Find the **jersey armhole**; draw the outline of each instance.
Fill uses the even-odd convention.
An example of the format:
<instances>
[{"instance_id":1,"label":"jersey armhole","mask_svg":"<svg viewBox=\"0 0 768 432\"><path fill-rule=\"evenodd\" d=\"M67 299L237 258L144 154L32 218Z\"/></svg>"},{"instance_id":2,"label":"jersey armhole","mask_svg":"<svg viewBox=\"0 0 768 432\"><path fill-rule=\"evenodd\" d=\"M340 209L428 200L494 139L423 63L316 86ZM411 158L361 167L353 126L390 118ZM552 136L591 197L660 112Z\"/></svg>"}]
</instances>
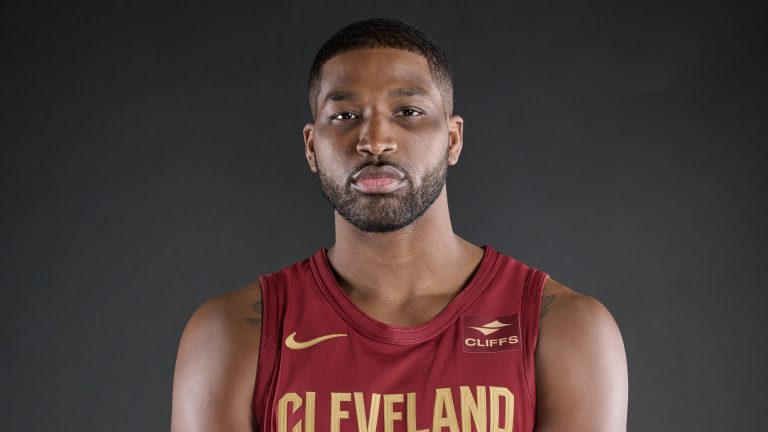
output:
<instances>
[{"instance_id":1,"label":"jersey armhole","mask_svg":"<svg viewBox=\"0 0 768 432\"><path fill-rule=\"evenodd\" d=\"M544 284L549 275L535 268L530 268L526 279L521 309L521 322L523 327L521 331L524 337L523 342L523 352L524 358L523 365L527 387L528 401L534 413L536 409L535 357L535 354L539 331L540 311L543 289Z\"/></svg>"},{"instance_id":2,"label":"jersey armhole","mask_svg":"<svg viewBox=\"0 0 768 432\"><path fill-rule=\"evenodd\" d=\"M258 277L262 288L262 319L261 334L256 375L255 377L254 392L252 400L252 409L258 430L269 430L265 424L268 420L270 407L268 403L272 398L273 386L272 384L279 354L279 322L281 303L279 286L276 272Z\"/></svg>"}]
</instances>

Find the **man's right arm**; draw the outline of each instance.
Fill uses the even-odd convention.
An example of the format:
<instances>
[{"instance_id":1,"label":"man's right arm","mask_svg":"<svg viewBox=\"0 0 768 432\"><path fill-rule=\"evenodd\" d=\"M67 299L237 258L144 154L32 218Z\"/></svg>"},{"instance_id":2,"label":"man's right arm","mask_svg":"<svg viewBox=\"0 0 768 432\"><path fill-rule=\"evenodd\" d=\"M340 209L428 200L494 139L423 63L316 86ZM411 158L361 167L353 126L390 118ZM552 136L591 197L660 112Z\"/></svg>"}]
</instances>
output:
<instances>
[{"instance_id":1,"label":"man's right arm","mask_svg":"<svg viewBox=\"0 0 768 432\"><path fill-rule=\"evenodd\" d=\"M247 432L256 430L251 408L258 357L261 328L261 285L257 282L244 288L217 296L203 304L191 317L181 337L174 374L171 431L176 432L207 431Z\"/></svg>"}]
</instances>

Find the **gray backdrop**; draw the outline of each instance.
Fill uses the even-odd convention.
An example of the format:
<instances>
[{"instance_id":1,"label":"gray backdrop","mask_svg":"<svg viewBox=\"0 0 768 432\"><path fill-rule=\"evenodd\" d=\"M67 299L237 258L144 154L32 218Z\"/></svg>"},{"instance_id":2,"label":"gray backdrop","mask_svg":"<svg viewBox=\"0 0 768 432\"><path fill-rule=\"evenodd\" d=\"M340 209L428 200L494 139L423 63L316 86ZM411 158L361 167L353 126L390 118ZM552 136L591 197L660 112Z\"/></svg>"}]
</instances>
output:
<instances>
[{"instance_id":1,"label":"gray backdrop","mask_svg":"<svg viewBox=\"0 0 768 432\"><path fill-rule=\"evenodd\" d=\"M304 160L301 127L309 118L304 84L314 52L331 33L353 20L381 16L404 19L428 31L448 51L456 72L456 109L466 120L465 146L459 165L449 170L448 188L455 231L475 244L491 244L503 252L542 269L570 287L600 299L613 313L625 337L630 373L630 431L768 431L766 384L766 203L766 75L764 18L754 3L586 2L443 2L368 3L343 1L277 5L249 1L225 6L192 2L165 4L2 3L2 66L0 282L2 286L2 410L0 430L125 431L168 430L175 350L185 322L197 306L213 295L239 287L333 244L332 214Z\"/></svg>"}]
</instances>

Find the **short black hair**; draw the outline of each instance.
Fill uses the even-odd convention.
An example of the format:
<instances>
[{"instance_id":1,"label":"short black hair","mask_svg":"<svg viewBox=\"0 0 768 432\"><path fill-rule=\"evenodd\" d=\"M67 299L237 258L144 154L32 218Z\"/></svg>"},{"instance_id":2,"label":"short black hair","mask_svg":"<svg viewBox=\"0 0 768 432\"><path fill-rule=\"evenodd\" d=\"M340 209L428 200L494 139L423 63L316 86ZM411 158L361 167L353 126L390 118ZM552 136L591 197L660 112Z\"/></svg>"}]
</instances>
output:
<instances>
[{"instance_id":1,"label":"short black hair","mask_svg":"<svg viewBox=\"0 0 768 432\"><path fill-rule=\"evenodd\" d=\"M320 89L321 71L323 65L334 56L349 51L366 48L391 48L400 49L421 55L427 60L433 80L436 84L441 94L445 111L448 115L452 115L453 105L453 75L450 63L444 51L427 35L412 25L400 21L383 18L376 18L352 23L331 36L321 47L315 57L310 72L308 86L310 106L313 118L316 114L316 105Z\"/></svg>"}]
</instances>

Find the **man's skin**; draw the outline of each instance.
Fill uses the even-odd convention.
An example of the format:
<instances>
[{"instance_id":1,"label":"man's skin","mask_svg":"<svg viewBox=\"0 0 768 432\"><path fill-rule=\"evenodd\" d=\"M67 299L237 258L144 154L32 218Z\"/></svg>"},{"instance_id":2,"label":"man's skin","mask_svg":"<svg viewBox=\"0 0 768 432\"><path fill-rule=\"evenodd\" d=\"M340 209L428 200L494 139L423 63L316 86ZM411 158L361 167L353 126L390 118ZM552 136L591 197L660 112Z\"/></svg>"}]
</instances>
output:
<instances>
[{"instance_id":1,"label":"man's skin","mask_svg":"<svg viewBox=\"0 0 768 432\"><path fill-rule=\"evenodd\" d=\"M346 186L355 169L367 161L388 161L406 169L409 187L418 187L426 172L447 155L449 165L457 164L462 147L463 118L446 113L440 91L433 80L425 57L389 47L349 51L335 56L324 64L314 122L304 127L305 153L310 169L317 174L319 169L338 186ZM440 312L470 280L482 257L483 250L457 236L452 230L445 186L435 202L414 222L398 231L373 233L362 231L335 212L335 243L328 251L328 258L337 280L353 302L374 319L396 326L411 326L428 320ZM613 317L597 300L575 292L550 278L545 283L541 311L540 334L536 352L537 432L558 431L626 431L627 379L626 360L621 336ZM261 288L258 282L209 300L194 313L181 338L174 377L172 431L256 431L251 405L259 350L261 314ZM360 194L359 200L397 200L398 190L388 197ZM392 92L398 89L418 89L414 91Z\"/></svg>"}]
</instances>

